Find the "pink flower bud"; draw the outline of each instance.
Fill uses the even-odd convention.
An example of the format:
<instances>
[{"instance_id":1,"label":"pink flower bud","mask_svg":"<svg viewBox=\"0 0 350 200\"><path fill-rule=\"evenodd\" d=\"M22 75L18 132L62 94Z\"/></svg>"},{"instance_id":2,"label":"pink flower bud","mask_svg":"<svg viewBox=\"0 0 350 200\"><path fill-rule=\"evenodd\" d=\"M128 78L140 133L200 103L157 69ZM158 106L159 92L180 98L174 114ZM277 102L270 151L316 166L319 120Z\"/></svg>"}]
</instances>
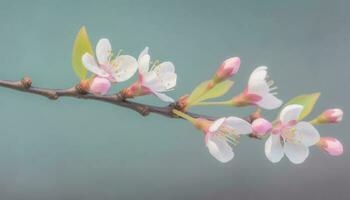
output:
<instances>
[{"instance_id":1,"label":"pink flower bud","mask_svg":"<svg viewBox=\"0 0 350 200\"><path fill-rule=\"evenodd\" d=\"M126 88L122 90L122 93L124 97L129 98L133 98L138 96L149 95L147 94L152 94L152 91L148 88L143 86L140 81L137 81L133 83L133 84Z\"/></svg>"},{"instance_id":2,"label":"pink flower bud","mask_svg":"<svg viewBox=\"0 0 350 200\"><path fill-rule=\"evenodd\" d=\"M343 111L341 109L335 108L337 109L329 109L323 112L321 116L322 120L323 118L324 123L336 123L341 121L343 116Z\"/></svg>"},{"instance_id":3,"label":"pink flower bud","mask_svg":"<svg viewBox=\"0 0 350 200\"><path fill-rule=\"evenodd\" d=\"M343 146L336 138L328 137L322 137L319 142L321 148L331 155L334 156L338 156L342 154L343 154Z\"/></svg>"},{"instance_id":4,"label":"pink flower bud","mask_svg":"<svg viewBox=\"0 0 350 200\"><path fill-rule=\"evenodd\" d=\"M252 124L252 128L255 135L260 136L262 136L266 134L270 129L271 131L272 126L270 122L263 118L259 118L255 120L254 120Z\"/></svg>"},{"instance_id":5,"label":"pink flower bud","mask_svg":"<svg viewBox=\"0 0 350 200\"><path fill-rule=\"evenodd\" d=\"M218 82L225 80L229 78L238 72L240 65L240 58L238 57L233 57L228 59L223 62L218 70L217 70L215 79L216 79L217 83Z\"/></svg>"},{"instance_id":6,"label":"pink flower bud","mask_svg":"<svg viewBox=\"0 0 350 200\"><path fill-rule=\"evenodd\" d=\"M111 86L111 82L106 78L100 77L98 76L93 79L91 84L90 87L90 92L96 94L103 95L107 94Z\"/></svg>"}]
</instances>

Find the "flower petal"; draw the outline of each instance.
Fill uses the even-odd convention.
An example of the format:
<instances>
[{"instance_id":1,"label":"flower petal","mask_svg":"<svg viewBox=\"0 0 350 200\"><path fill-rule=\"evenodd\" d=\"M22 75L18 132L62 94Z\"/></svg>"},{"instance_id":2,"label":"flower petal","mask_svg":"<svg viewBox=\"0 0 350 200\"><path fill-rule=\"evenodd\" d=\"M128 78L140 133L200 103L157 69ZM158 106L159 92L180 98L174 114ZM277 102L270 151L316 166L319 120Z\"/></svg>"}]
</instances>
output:
<instances>
[{"instance_id":1,"label":"flower petal","mask_svg":"<svg viewBox=\"0 0 350 200\"><path fill-rule=\"evenodd\" d=\"M150 63L150 56L148 55L144 55L144 56L138 59L139 67L139 73L143 74L148 72Z\"/></svg>"},{"instance_id":2,"label":"flower petal","mask_svg":"<svg viewBox=\"0 0 350 200\"><path fill-rule=\"evenodd\" d=\"M135 58L129 55L120 55L122 56L118 56L114 61L117 66L117 68L115 72L114 77L117 82L120 82L125 81L129 79L134 75L137 70L138 63L137 62Z\"/></svg>"},{"instance_id":3,"label":"flower petal","mask_svg":"<svg viewBox=\"0 0 350 200\"><path fill-rule=\"evenodd\" d=\"M154 91L158 91L157 92L165 90L160 80L157 75L154 71L150 71L152 72L148 72L144 74L143 73L143 77L142 84L146 87Z\"/></svg>"},{"instance_id":4,"label":"flower petal","mask_svg":"<svg viewBox=\"0 0 350 200\"><path fill-rule=\"evenodd\" d=\"M165 102L171 103L175 102L174 99L165 94L153 91L152 93L158 97L160 99Z\"/></svg>"},{"instance_id":5,"label":"flower petal","mask_svg":"<svg viewBox=\"0 0 350 200\"><path fill-rule=\"evenodd\" d=\"M109 61L112 52L112 48L110 43L108 39L104 38L102 39L100 39L96 46L96 56L98 60L99 64L107 65Z\"/></svg>"},{"instance_id":6,"label":"flower petal","mask_svg":"<svg viewBox=\"0 0 350 200\"><path fill-rule=\"evenodd\" d=\"M302 144L296 143L286 142L284 145L284 151L286 155L291 162L295 164L299 164L303 163L308 156L309 155L309 151L308 147L307 147Z\"/></svg>"},{"instance_id":7,"label":"flower petal","mask_svg":"<svg viewBox=\"0 0 350 200\"><path fill-rule=\"evenodd\" d=\"M258 81L265 81L267 74L267 67L265 66L259 66L261 67L257 67L251 74L248 82L248 85L251 85L253 82Z\"/></svg>"},{"instance_id":8,"label":"flower petal","mask_svg":"<svg viewBox=\"0 0 350 200\"><path fill-rule=\"evenodd\" d=\"M145 49L140 53L138 58L138 62L140 62L140 60L143 56L148 55L149 55L148 50L149 52L149 47L145 47Z\"/></svg>"},{"instance_id":9,"label":"flower petal","mask_svg":"<svg viewBox=\"0 0 350 200\"><path fill-rule=\"evenodd\" d=\"M236 131L237 131L237 134L248 134L252 133L252 129L251 124L247 122L247 121L240 118L231 116L231 117L226 118L225 123L225 125L227 125L231 127Z\"/></svg>"},{"instance_id":10,"label":"flower petal","mask_svg":"<svg viewBox=\"0 0 350 200\"><path fill-rule=\"evenodd\" d=\"M212 132L216 132L225 121L226 119L227 118L224 117L220 118L214 121L209 128L209 131Z\"/></svg>"},{"instance_id":11,"label":"flower petal","mask_svg":"<svg viewBox=\"0 0 350 200\"><path fill-rule=\"evenodd\" d=\"M214 136L209 138L207 144L206 144L208 148L211 155L219 161L223 163L225 163L233 159L234 155L232 148L223 138L218 137Z\"/></svg>"},{"instance_id":12,"label":"flower petal","mask_svg":"<svg viewBox=\"0 0 350 200\"><path fill-rule=\"evenodd\" d=\"M93 56L88 53L85 53L82 57L82 62L86 69L95 74L102 77L108 77L109 75L109 74L99 67L96 62Z\"/></svg>"},{"instance_id":13,"label":"flower petal","mask_svg":"<svg viewBox=\"0 0 350 200\"><path fill-rule=\"evenodd\" d=\"M248 87L248 94L256 94L262 97L269 93L269 87L266 82L265 80L253 80L249 82Z\"/></svg>"},{"instance_id":14,"label":"flower petal","mask_svg":"<svg viewBox=\"0 0 350 200\"><path fill-rule=\"evenodd\" d=\"M283 157L284 156L283 149L280 139L280 136L278 135L273 135L271 134L265 143L265 154L266 156L271 162L276 163L280 161Z\"/></svg>"},{"instance_id":15,"label":"flower petal","mask_svg":"<svg viewBox=\"0 0 350 200\"><path fill-rule=\"evenodd\" d=\"M303 109L303 106L301 105L295 104L291 104L293 105L289 105L282 109L282 110L279 117L282 123L285 124L286 124L291 121L297 120Z\"/></svg>"},{"instance_id":16,"label":"flower petal","mask_svg":"<svg viewBox=\"0 0 350 200\"><path fill-rule=\"evenodd\" d=\"M256 102L256 104L260 107L264 108L265 109L275 109L281 106L283 102L279 99L273 95L269 93L268 93L263 96L262 97L260 101Z\"/></svg>"},{"instance_id":17,"label":"flower petal","mask_svg":"<svg viewBox=\"0 0 350 200\"><path fill-rule=\"evenodd\" d=\"M155 72L161 76L163 75L161 74L170 73L175 73L175 67L173 63L171 62L162 62L162 63L155 67L154 70Z\"/></svg>"},{"instance_id":18,"label":"flower petal","mask_svg":"<svg viewBox=\"0 0 350 200\"><path fill-rule=\"evenodd\" d=\"M300 122L294 127L296 128L296 132L300 137L301 142L306 146L311 146L315 144L320 140L320 136L317 130L312 124L302 121L304 122Z\"/></svg>"},{"instance_id":19,"label":"flower petal","mask_svg":"<svg viewBox=\"0 0 350 200\"><path fill-rule=\"evenodd\" d=\"M163 86L162 91L164 90L165 91L171 89L175 87L177 82L177 74L173 73L166 73L161 77L158 78L160 79Z\"/></svg>"}]
</instances>

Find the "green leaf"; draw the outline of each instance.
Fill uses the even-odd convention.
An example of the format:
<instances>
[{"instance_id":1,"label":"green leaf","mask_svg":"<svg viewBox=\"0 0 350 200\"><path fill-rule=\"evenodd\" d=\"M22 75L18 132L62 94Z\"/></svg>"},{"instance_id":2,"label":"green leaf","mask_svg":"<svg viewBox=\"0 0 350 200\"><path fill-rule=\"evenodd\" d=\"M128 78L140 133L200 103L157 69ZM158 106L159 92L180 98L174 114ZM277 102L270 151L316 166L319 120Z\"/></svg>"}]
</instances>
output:
<instances>
[{"instance_id":1,"label":"green leaf","mask_svg":"<svg viewBox=\"0 0 350 200\"><path fill-rule=\"evenodd\" d=\"M303 119L310 114L320 95L319 91L318 93L314 93L302 95L295 97L287 102L286 105L297 104L304 106L304 108L298 119L298 120L302 120Z\"/></svg>"},{"instance_id":2,"label":"green leaf","mask_svg":"<svg viewBox=\"0 0 350 200\"><path fill-rule=\"evenodd\" d=\"M87 70L83 65L82 60L82 56L86 53L93 55L93 51L87 32L84 26L82 26L77 34L74 44L73 48L72 59L72 66L75 73L80 80L82 80L86 78L87 74Z\"/></svg>"},{"instance_id":3,"label":"green leaf","mask_svg":"<svg viewBox=\"0 0 350 200\"><path fill-rule=\"evenodd\" d=\"M209 99L216 98L222 96L227 93L232 86L233 86L234 82L230 80L226 80L216 85L202 96L198 99L198 102L201 102Z\"/></svg>"},{"instance_id":4,"label":"green leaf","mask_svg":"<svg viewBox=\"0 0 350 200\"><path fill-rule=\"evenodd\" d=\"M199 97L203 95L207 90L208 88L208 84L211 82L209 81L205 81L203 82L196 87L192 92L188 99L188 105L193 105L194 103L198 101Z\"/></svg>"},{"instance_id":5,"label":"green leaf","mask_svg":"<svg viewBox=\"0 0 350 200\"><path fill-rule=\"evenodd\" d=\"M215 85L213 88L209 89L208 88L208 84L210 84L211 80L207 81L205 81L200 84L195 88L191 94L188 99L188 104L190 105L194 105L200 102L210 99L219 97L225 94L232 86L234 82L230 80L227 80Z\"/></svg>"}]
</instances>

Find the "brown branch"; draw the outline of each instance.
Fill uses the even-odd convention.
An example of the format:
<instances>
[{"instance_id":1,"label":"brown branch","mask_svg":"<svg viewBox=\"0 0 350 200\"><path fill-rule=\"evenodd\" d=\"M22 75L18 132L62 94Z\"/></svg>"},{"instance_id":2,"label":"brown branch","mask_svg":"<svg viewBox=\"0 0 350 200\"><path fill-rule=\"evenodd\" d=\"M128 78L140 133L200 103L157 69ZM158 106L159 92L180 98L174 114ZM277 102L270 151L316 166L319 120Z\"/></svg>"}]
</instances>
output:
<instances>
[{"instance_id":1,"label":"brown branch","mask_svg":"<svg viewBox=\"0 0 350 200\"><path fill-rule=\"evenodd\" d=\"M62 97L69 97L81 99L87 99L105 102L133 110L137 112L143 116L147 116L151 113L157 114L172 118L180 118L171 112L175 108L175 104L170 104L166 106L162 107L149 105L135 102L127 100L119 93L112 95L99 95L88 93L80 88L79 85L66 89L52 89L32 87L32 81L29 77L25 77L19 81L14 81L0 80L0 86L11 89L34 94L44 96L52 100L56 100ZM217 118L216 117L201 115L193 113L186 113L189 115L196 118L200 117L209 119L213 120Z\"/></svg>"},{"instance_id":2,"label":"brown branch","mask_svg":"<svg viewBox=\"0 0 350 200\"><path fill-rule=\"evenodd\" d=\"M171 111L176 108L176 104L171 104L162 107L149 105L135 102L127 100L122 94L121 92L113 95L98 95L89 93L82 89L79 84L71 88L65 89L52 89L32 87L32 81L29 77L25 77L19 81L14 81L0 80L0 87L10 88L11 89L43 96L48 98L52 100L56 100L62 97L70 97L74 98L91 100L100 101L113 104L119 106L136 111L143 116L146 116L152 113L158 114L166 117L182 119L182 118L176 115ZM190 116L196 118L204 118L210 120L215 120L218 118L216 117L204 115L189 112L185 112ZM251 123L255 118L260 116L260 111L258 111L253 113L249 116L244 119ZM262 139L250 133L249 137L256 139Z\"/></svg>"}]
</instances>

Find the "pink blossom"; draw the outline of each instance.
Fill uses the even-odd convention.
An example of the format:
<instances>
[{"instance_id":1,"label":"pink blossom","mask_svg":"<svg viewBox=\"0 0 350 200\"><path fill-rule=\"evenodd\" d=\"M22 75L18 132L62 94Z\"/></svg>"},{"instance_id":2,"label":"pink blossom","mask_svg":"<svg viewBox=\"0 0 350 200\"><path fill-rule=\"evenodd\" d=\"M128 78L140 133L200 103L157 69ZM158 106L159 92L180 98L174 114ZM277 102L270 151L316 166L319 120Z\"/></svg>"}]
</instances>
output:
<instances>
[{"instance_id":1,"label":"pink blossom","mask_svg":"<svg viewBox=\"0 0 350 200\"><path fill-rule=\"evenodd\" d=\"M233 98L233 103L235 106L239 106L256 105L262 108L267 109L275 109L282 105L282 101L275 96L277 93L273 91L278 87L272 87L274 83L272 80L268 80L267 67L265 66L260 66L253 71L250 76L247 87L241 94Z\"/></svg>"},{"instance_id":2,"label":"pink blossom","mask_svg":"<svg viewBox=\"0 0 350 200\"><path fill-rule=\"evenodd\" d=\"M124 90L124 95L127 97L133 97L146 95L151 94L155 95L163 101L172 103L175 100L163 93L173 90L176 85L177 75L175 72L175 65L171 62L164 62L160 63L154 62L151 67L150 56L148 53L148 46L140 54L138 60L138 67L139 76L137 81L130 86Z\"/></svg>"},{"instance_id":3,"label":"pink blossom","mask_svg":"<svg viewBox=\"0 0 350 200\"><path fill-rule=\"evenodd\" d=\"M214 121L213 122L205 119L197 119L196 126L200 129L205 133L205 143L211 155L219 161L225 163L233 159L234 155L233 151L232 146L238 143L238 139L240 135L246 135L252 132L251 125L246 121L242 119L236 117L230 116L232 117L224 117Z\"/></svg>"}]
</instances>

